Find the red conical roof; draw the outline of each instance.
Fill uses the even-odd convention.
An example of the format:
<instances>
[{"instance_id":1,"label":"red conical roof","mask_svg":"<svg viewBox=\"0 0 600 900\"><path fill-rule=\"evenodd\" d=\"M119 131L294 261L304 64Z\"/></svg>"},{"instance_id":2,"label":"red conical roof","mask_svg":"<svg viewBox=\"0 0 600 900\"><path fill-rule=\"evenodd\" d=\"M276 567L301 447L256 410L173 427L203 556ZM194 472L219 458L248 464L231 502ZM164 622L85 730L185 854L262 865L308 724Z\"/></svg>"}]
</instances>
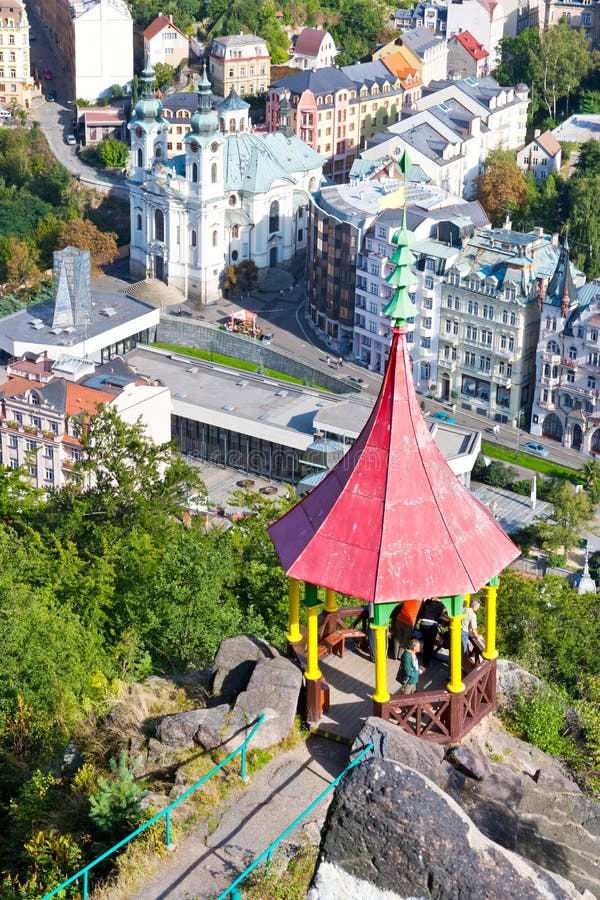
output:
<instances>
[{"instance_id":1,"label":"red conical roof","mask_svg":"<svg viewBox=\"0 0 600 900\"><path fill-rule=\"evenodd\" d=\"M339 463L313 491L268 529L287 575L374 603L396 603L407 599L457 595L477 591L521 553L484 506L464 486L447 465L424 420L416 397L403 328L395 328L386 374L375 407L360 436Z\"/></svg>"}]
</instances>

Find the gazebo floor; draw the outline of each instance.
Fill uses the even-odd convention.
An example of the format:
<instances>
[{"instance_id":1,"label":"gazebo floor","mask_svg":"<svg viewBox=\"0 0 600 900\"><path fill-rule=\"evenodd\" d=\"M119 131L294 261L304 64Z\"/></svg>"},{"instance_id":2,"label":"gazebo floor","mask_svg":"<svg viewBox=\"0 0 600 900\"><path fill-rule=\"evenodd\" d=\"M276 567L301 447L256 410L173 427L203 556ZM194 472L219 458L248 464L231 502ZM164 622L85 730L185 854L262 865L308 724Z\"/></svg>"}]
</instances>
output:
<instances>
[{"instance_id":1,"label":"gazebo floor","mask_svg":"<svg viewBox=\"0 0 600 900\"><path fill-rule=\"evenodd\" d=\"M314 729L319 733L325 733L338 739L352 741L359 732L366 718L373 715L373 696L375 689L375 665L364 652L355 648L353 641L347 641L343 658L331 654L319 660L319 667L330 688L330 707L328 713L324 713ZM441 649L419 681L418 690L443 690L449 679L449 665L448 652ZM400 692L400 687L396 679L400 665L399 661L387 659L387 685L389 693L393 695Z\"/></svg>"}]
</instances>

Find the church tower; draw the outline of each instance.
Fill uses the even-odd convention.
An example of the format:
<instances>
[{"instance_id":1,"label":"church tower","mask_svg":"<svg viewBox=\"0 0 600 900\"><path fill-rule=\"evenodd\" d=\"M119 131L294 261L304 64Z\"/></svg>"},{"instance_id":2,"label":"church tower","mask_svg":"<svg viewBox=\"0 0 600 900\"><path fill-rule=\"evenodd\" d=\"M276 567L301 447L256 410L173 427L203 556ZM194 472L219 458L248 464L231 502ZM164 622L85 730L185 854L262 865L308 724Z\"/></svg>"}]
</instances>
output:
<instances>
[{"instance_id":1,"label":"church tower","mask_svg":"<svg viewBox=\"0 0 600 900\"><path fill-rule=\"evenodd\" d=\"M141 75L142 95L135 107L135 112L128 126L131 136L130 175L131 180L138 183L144 180L145 174L153 164L167 162L167 124L162 115L163 104L155 95L155 72L148 60Z\"/></svg>"},{"instance_id":2,"label":"church tower","mask_svg":"<svg viewBox=\"0 0 600 900\"><path fill-rule=\"evenodd\" d=\"M212 107L211 85L203 68L198 87L198 107L191 119L191 129L184 139L185 149L185 168L190 196L197 198L204 202L222 197L224 193L224 139L219 130L217 114Z\"/></svg>"}]
</instances>

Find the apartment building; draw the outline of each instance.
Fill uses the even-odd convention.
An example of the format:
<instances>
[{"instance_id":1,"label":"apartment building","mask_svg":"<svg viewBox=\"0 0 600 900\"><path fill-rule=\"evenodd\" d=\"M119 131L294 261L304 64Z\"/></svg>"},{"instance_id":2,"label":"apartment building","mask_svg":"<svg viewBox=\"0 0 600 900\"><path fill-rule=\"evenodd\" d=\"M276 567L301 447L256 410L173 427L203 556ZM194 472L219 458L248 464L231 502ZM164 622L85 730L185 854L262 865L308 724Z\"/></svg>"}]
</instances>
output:
<instances>
[{"instance_id":1,"label":"apartment building","mask_svg":"<svg viewBox=\"0 0 600 900\"><path fill-rule=\"evenodd\" d=\"M288 64L291 67L314 70L328 66L332 66L338 52L333 39L329 32L316 28L306 28L301 31L296 40Z\"/></svg>"},{"instance_id":2,"label":"apartment building","mask_svg":"<svg viewBox=\"0 0 600 900\"><path fill-rule=\"evenodd\" d=\"M117 84L127 91L131 90L133 75L133 22L129 8L124 0L39 0L40 13L50 31L63 60L70 83L68 89L72 98L91 101L110 96L110 86Z\"/></svg>"},{"instance_id":3,"label":"apartment building","mask_svg":"<svg viewBox=\"0 0 600 900\"><path fill-rule=\"evenodd\" d=\"M500 61L500 45L505 32L506 14L504 4L495 0L451 0L448 4L447 34L449 38L454 35L467 31L482 45L489 54L489 68L492 72L498 65Z\"/></svg>"},{"instance_id":4,"label":"apartment building","mask_svg":"<svg viewBox=\"0 0 600 900\"><path fill-rule=\"evenodd\" d=\"M225 36L213 40L209 57L209 71L215 93L225 98L233 88L240 97L265 93L270 83L271 58L265 40L258 36L241 33L237 35Z\"/></svg>"},{"instance_id":5,"label":"apartment building","mask_svg":"<svg viewBox=\"0 0 600 900\"><path fill-rule=\"evenodd\" d=\"M481 43L468 31L464 31L451 37L448 41L448 75L454 78L474 77L478 79L488 74L489 66L489 53Z\"/></svg>"},{"instance_id":6,"label":"apartment building","mask_svg":"<svg viewBox=\"0 0 600 900\"><path fill-rule=\"evenodd\" d=\"M447 58L448 54L447 41L443 35L435 33L426 26L419 26L403 32L402 36L394 41L395 51L401 54L409 66L416 68L420 75L422 83L426 85L435 80L445 79L447 75Z\"/></svg>"},{"instance_id":7,"label":"apartment building","mask_svg":"<svg viewBox=\"0 0 600 900\"><path fill-rule=\"evenodd\" d=\"M181 63L187 64L189 58L190 38L174 25L172 15L166 16L161 12L143 32L145 58L149 59L151 65L154 66L158 63L169 65L176 69Z\"/></svg>"},{"instance_id":8,"label":"apartment building","mask_svg":"<svg viewBox=\"0 0 600 900\"><path fill-rule=\"evenodd\" d=\"M29 109L33 84L30 71L29 40L29 24L25 5L17 1L0 2L0 103L11 109L14 104L23 109Z\"/></svg>"},{"instance_id":9,"label":"apartment building","mask_svg":"<svg viewBox=\"0 0 600 900\"><path fill-rule=\"evenodd\" d=\"M515 423L528 414L533 404L536 379L536 354L540 325L540 298L555 272L561 255L557 235L546 235L540 227L526 234L513 231L508 223L504 229L477 230L443 278L438 367L441 373L439 391L442 400L455 399L463 409L474 411L495 421Z\"/></svg>"},{"instance_id":10,"label":"apartment building","mask_svg":"<svg viewBox=\"0 0 600 900\"><path fill-rule=\"evenodd\" d=\"M7 368L8 380L0 385L0 463L9 468L25 467L34 485L45 490L63 487L71 478L74 466L83 456L81 433L87 419L102 406L113 406L124 421L133 424L141 418L148 437L158 444L169 442L171 435L171 401L169 389L140 377L119 358L99 367L86 360L68 356L53 360L45 354L31 354L10 362Z\"/></svg>"},{"instance_id":11,"label":"apartment building","mask_svg":"<svg viewBox=\"0 0 600 900\"><path fill-rule=\"evenodd\" d=\"M600 6L596 0L525 0L519 4L517 26L517 33L532 27L537 27L540 32L558 23L563 19L573 28L582 30L585 36L591 43L593 48L597 49L600 45Z\"/></svg>"},{"instance_id":12,"label":"apartment building","mask_svg":"<svg viewBox=\"0 0 600 900\"><path fill-rule=\"evenodd\" d=\"M544 436L583 453L600 454L600 281L582 284L583 276L570 264L567 241L561 248L560 259L550 283L539 299L541 310L541 325L536 357L536 390L532 412L531 433Z\"/></svg>"},{"instance_id":13,"label":"apartment building","mask_svg":"<svg viewBox=\"0 0 600 900\"><path fill-rule=\"evenodd\" d=\"M467 203L436 187L423 183L417 166L410 170L407 182L389 177L390 167L383 166L352 179L351 183L324 187L314 197L309 216L309 240L307 252L309 319L315 330L343 355L351 355L376 371L383 371L389 346L388 325L379 315L389 298L390 290L385 280L389 273L388 260L393 252L391 237L400 225L405 195L408 203L408 223L418 240L426 241L432 238L453 247L460 246L475 226L487 224L487 218L479 203ZM435 331L434 312L424 314L410 330L413 348L421 347L421 332L433 342ZM434 363L432 353L418 353L413 359L417 371L421 361ZM429 276L423 263L423 272L416 275L424 283ZM439 246L440 259L446 258L445 249ZM431 350L424 341L423 350ZM437 269L444 265L436 261Z\"/></svg>"},{"instance_id":14,"label":"apartment building","mask_svg":"<svg viewBox=\"0 0 600 900\"><path fill-rule=\"evenodd\" d=\"M534 139L517 152L517 165L526 173L531 172L538 182L545 181L550 173L560 171L562 160L562 148L552 132L548 130L542 133L537 128Z\"/></svg>"},{"instance_id":15,"label":"apartment building","mask_svg":"<svg viewBox=\"0 0 600 900\"><path fill-rule=\"evenodd\" d=\"M270 132L276 130L280 103L284 95L289 97L292 114L291 127L298 136L314 150L326 159L324 173L337 182L345 181L365 139L399 119L404 90L400 78L394 74L380 61L361 63L340 68L333 66L311 71L305 71L274 82L270 87L267 108L267 121Z\"/></svg>"},{"instance_id":16,"label":"apartment building","mask_svg":"<svg viewBox=\"0 0 600 900\"><path fill-rule=\"evenodd\" d=\"M393 13L390 20L392 27L402 31L424 26L434 33L445 36L447 24L447 4L446 0L439 2L435 0L424 0L406 9L400 8Z\"/></svg>"}]
</instances>

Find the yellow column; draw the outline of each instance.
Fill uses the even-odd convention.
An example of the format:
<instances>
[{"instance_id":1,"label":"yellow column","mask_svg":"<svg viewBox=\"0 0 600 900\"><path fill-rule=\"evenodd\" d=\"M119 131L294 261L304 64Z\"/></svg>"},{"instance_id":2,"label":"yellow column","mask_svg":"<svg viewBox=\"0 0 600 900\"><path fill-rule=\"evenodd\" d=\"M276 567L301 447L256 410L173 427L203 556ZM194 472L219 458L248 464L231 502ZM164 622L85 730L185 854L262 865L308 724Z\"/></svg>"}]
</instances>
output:
<instances>
[{"instance_id":1,"label":"yellow column","mask_svg":"<svg viewBox=\"0 0 600 900\"><path fill-rule=\"evenodd\" d=\"M381 625L370 625L374 632L375 640L375 693L373 697L374 702L385 703L390 699L390 695L387 689L387 664L386 660L387 626Z\"/></svg>"},{"instance_id":2,"label":"yellow column","mask_svg":"<svg viewBox=\"0 0 600 900\"><path fill-rule=\"evenodd\" d=\"M292 643L296 643L302 640L302 636L299 623L300 615L300 583L297 579L289 578L289 631L287 635L288 642Z\"/></svg>"},{"instance_id":3,"label":"yellow column","mask_svg":"<svg viewBox=\"0 0 600 900\"><path fill-rule=\"evenodd\" d=\"M485 659L492 660L498 658L498 652L496 648L496 627L497 605L497 587L492 583L485 587L485 649L482 654Z\"/></svg>"},{"instance_id":4,"label":"yellow column","mask_svg":"<svg viewBox=\"0 0 600 900\"><path fill-rule=\"evenodd\" d=\"M321 605L314 605L307 608L307 660L306 669L304 675L307 680L317 680L321 678L321 674L318 664L318 616Z\"/></svg>"},{"instance_id":5,"label":"yellow column","mask_svg":"<svg viewBox=\"0 0 600 900\"><path fill-rule=\"evenodd\" d=\"M458 693L464 691L465 687L462 681L462 657L461 634L461 624L464 617L463 612L461 614L450 617L450 680L447 685L447 689L451 692Z\"/></svg>"},{"instance_id":6,"label":"yellow column","mask_svg":"<svg viewBox=\"0 0 600 900\"><path fill-rule=\"evenodd\" d=\"M327 589L326 591L325 612L336 612L338 608L336 598L336 592L331 589Z\"/></svg>"},{"instance_id":7,"label":"yellow column","mask_svg":"<svg viewBox=\"0 0 600 900\"><path fill-rule=\"evenodd\" d=\"M464 596L463 603L464 607L469 607L471 602L471 594L465 594Z\"/></svg>"}]
</instances>

